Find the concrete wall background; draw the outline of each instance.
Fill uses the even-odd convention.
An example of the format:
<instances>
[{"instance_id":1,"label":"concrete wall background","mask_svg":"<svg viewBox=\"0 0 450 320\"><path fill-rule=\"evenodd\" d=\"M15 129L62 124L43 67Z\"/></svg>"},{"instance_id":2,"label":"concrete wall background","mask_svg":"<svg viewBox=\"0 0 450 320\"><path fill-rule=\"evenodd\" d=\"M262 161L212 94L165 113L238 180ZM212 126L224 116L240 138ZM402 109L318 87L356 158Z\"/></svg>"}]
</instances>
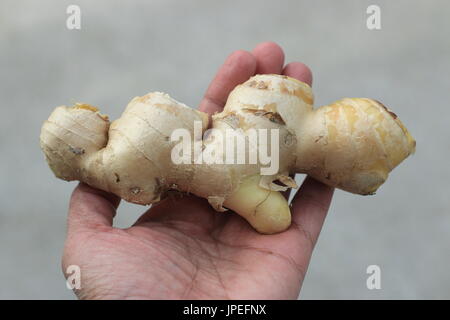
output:
<instances>
[{"instance_id":1,"label":"concrete wall background","mask_svg":"<svg viewBox=\"0 0 450 320\"><path fill-rule=\"evenodd\" d=\"M387 184L374 197L358 197L337 190L333 204L311 263L300 298L360 298L369 299L450 298L450 174L448 158L450 154L450 108L449 103L450 75L450 2L444 1L263 1L30 1L4 0L0 2L0 179L0 298L74 298L66 288L60 268L60 258L65 232L65 221L68 198L75 185L54 179L38 147L39 127L56 105L85 101L99 106L113 118L118 117L130 98L154 90L165 91L186 104L196 106L217 68L232 50L251 49L260 41L274 40L285 48L286 61L298 60L307 63L313 69L316 104L321 105L345 96L365 96L379 99L395 111L417 139L417 153L393 172ZM66 6L77 3L82 9L82 28L79 32L66 30ZM366 27L366 9L369 4L378 4L382 11L382 30L369 32ZM366 266L376 264L382 268L382 290L366 289ZM122 203L116 224L125 227L136 219L143 208Z\"/></svg>"}]
</instances>

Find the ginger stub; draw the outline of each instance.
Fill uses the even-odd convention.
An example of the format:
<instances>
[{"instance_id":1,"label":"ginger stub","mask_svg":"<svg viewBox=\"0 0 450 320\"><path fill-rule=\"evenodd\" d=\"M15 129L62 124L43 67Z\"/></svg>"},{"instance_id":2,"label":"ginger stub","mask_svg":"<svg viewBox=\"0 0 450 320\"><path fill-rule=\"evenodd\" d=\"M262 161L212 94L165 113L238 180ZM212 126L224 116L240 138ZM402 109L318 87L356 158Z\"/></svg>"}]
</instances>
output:
<instances>
[{"instance_id":1,"label":"ginger stub","mask_svg":"<svg viewBox=\"0 0 450 320\"><path fill-rule=\"evenodd\" d=\"M214 115L210 124L207 114L188 107L163 93L155 92L133 99L119 119L110 123L107 116L100 114L98 109L86 104L77 104L73 107L61 106L56 108L42 127L40 142L49 166L57 177L68 181L79 180L92 186L115 194L129 202L147 204L158 202L169 189L188 192L207 199L217 211L231 209L248 221L259 232L269 234L283 231L291 225L291 215L287 201L280 192L296 185L289 174L304 173L332 187L363 195L373 194L386 179L391 170L415 151L415 141L395 114L378 101L364 98L346 98L313 110L313 95L310 86L290 77L278 75L256 75L232 91L222 112ZM202 133L210 127L220 132L230 130L247 141L253 129L277 129L279 161L277 172L261 176L262 164L221 164L219 160L213 164L186 164L176 164L171 160L172 150L179 143L170 139L174 130L182 128L189 132L193 140L197 141L194 130L196 122L201 124ZM216 157L225 158L223 142L210 137L203 140L200 156L207 150ZM267 147L267 141L245 145L246 154L258 153L259 148Z\"/></svg>"}]
</instances>

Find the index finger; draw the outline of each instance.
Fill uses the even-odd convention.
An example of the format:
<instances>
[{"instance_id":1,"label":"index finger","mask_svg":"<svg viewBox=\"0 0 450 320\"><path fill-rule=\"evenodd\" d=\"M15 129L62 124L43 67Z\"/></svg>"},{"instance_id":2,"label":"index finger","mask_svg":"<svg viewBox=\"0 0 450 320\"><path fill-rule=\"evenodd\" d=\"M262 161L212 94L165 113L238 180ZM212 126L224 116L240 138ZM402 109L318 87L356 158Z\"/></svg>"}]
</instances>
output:
<instances>
[{"instance_id":1,"label":"index finger","mask_svg":"<svg viewBox=\"0 0 450 320\"><path fill-rule=\"evenodd\" d=\"M222 110L229 94L234 87L244 82L254 75L256 68L256 59L252 54L246 51L240 50L232 53L225 61L218 71L215 77L209 86L199 106L199 110L207 113L211 115Z\"/></svg>"}]
</instances>

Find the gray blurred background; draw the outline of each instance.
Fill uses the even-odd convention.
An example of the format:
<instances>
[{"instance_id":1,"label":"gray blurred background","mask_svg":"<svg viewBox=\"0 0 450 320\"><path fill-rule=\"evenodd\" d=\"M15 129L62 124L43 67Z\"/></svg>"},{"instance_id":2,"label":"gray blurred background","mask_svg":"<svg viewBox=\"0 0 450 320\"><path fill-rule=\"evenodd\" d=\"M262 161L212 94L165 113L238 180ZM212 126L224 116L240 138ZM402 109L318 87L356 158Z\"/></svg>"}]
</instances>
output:
<instances>
[{"instance_id":1,"label":"gray blurred background","mask_svg":"<svg viewBox=\"0 0 450 320\"><path fill-rule=\"evenodd\" d=\"M155 90L168 92L175 98L192 106L197 105L215 72L228 54L237 49L251 50L259 42L270 40L279 43L285 50L287 62L297 60L307 64L313 69L316 106L347 96L371 97L381 100L398 114L417 140L417 153L398 167L375 196L363 197L337 191L299 298L434 299L450 298L450 172L449 167L450 145L450 1L260 1L35 1L1 0L0 5L0 194L0 298L53 299L75 297L66 287L60 268L60 260L65 234L65 221L69 195L76 184L55 179L46 164L38 143L40 127L55 106L82 101L98 106L113 119L118 117L130 98ZM142 211L143 207L122 203L116 223L120 228L130 225ZM381 30L369 31L366 26L366 9L371 3L381 6ZM81 30L67 30L66 25L66 8L70 3L81 6ZM381 290L368 290L366 269L371 263L382 267Z\"/></svg>"}]
</instances>

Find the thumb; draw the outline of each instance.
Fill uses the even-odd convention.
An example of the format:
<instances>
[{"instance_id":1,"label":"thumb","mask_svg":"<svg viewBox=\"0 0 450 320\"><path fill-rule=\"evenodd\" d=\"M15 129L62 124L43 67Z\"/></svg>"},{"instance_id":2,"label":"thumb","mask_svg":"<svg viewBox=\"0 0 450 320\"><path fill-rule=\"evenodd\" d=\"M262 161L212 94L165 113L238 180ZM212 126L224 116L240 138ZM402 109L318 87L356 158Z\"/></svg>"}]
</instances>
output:
<instances>
[{"instance_id":1,"label":"thumb","mask_svg":"<svg viewBox=\"0 0 450 320\"><path fill-rule=\"evenodd\" d=\"M75 189L72 194L69 208L68 221L68 236L77 231L84 230L95 229L99 227L112 227L113 219L116 213L117 208L121 199L114 195L91 187L81 182Z\"/></svg>"}]
</instances>

